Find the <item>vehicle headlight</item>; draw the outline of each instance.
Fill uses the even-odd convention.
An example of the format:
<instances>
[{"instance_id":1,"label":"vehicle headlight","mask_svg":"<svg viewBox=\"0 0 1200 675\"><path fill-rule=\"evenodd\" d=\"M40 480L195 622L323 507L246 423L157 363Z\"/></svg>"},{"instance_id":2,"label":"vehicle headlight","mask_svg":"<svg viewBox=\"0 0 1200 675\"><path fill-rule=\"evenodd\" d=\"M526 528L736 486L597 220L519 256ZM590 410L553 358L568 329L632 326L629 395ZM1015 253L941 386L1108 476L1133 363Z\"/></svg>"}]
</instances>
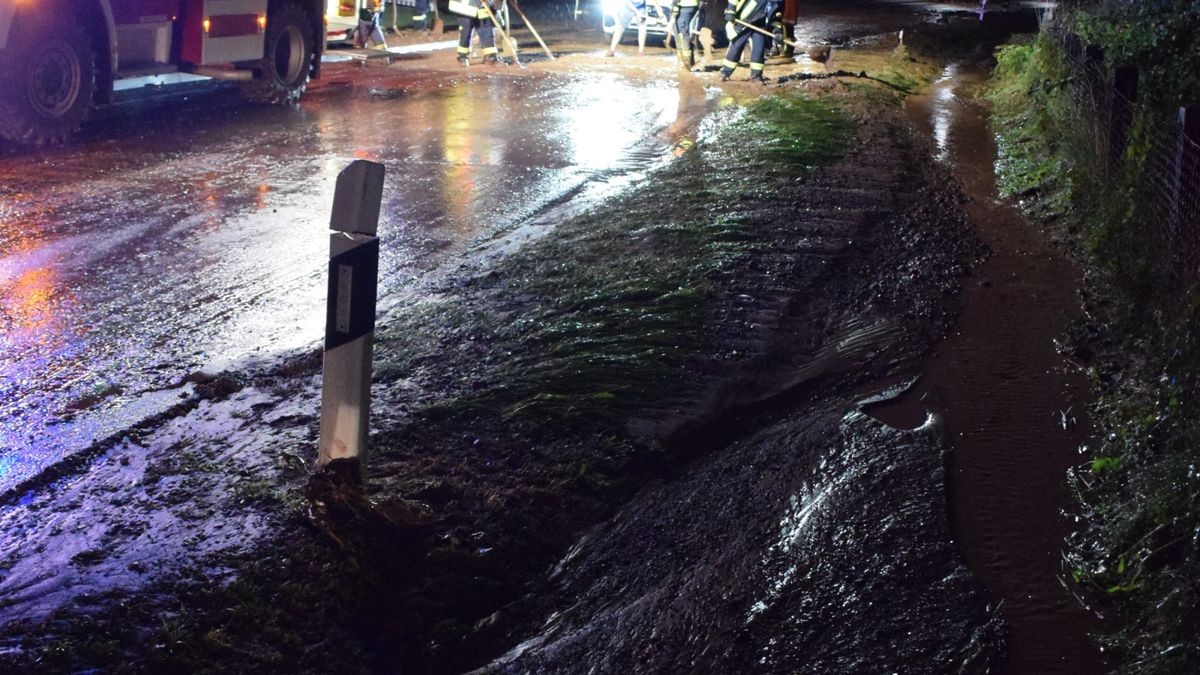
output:
<instances>
[{"instance_id":1,"label":"vehicle headlight","mask_svg":"<svg viewBox=\"0 0 1200 675\"><path fill-rule=\"evenodd\" d=\"M602 10L605 14L618 15L622 6L622 0L601 0L601 6Z\"/></svg>"}]
</instances>

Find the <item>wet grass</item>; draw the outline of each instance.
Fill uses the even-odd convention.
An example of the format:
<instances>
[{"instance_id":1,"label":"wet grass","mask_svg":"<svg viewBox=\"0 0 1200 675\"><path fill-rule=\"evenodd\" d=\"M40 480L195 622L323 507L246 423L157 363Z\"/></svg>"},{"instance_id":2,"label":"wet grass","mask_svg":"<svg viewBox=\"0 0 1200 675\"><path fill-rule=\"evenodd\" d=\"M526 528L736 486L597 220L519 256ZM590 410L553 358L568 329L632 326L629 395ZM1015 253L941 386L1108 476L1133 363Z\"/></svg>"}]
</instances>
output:
<instances>
[{"instance_id":1,"label":"wet grass","mask_svg":"<svg viewBox=\"0 0 1200 675\"><path fill-rule=\"evenodd\" d=\"M497 411L504 421L536 426L568 421L586 428L611 430L641 411L694 388L685 365L704 351L713 304L723 292L721 277L770 246L758 235L767 201L783 183L836 159L846 151L854 130L845 113L830 104L794 95L768 97L749 104L747 113L715 142L693 150L620 200L560 225L555 234L512 255L473 285L479 296L473 303L444 302L403 325L422 323L441 335L454 334L479 348L462 350L463 342L451 347L451 359L500 354L485 387L434 404L441 414L489 415ZM412 341L426 346L447 341L432 336ZM415 364L394 361L396 371L413 372ZM396 347L413 355L425 348L399 343ZM447 354L433 357L443 368Z\"/></svg>"},{"instance_id":2,"label":"wet grass","mask_svg":"<svg viewBox=\"0 0 1200 675\"><path fill-rule=\"evenodd\" d=\"M1060 46L1045 36L1035 42L1003 48L990 95L1003 158L999 167L1005 195L1020 198L1030 213L1063 230L1079 232L1074 247L1085 268L1089 323L1073 328L1072 355L1086 363L1101 394L1093 412L1097 427L1092 459L1072 473L1072 481L1084 519L1081 528L1069 539L1065 555L1076 582L1090 590L1097 601L1116 603L1127 622L1118 632L1103 639L1118 653L1122 672L1189 673L1200 671L1200 581L1200 408L1200 299L1168 274L1165 251L1152 233L1157 220L1147 166L1150 147L1146 131L1151 109L1138 110L1123 171L1107 178L1097 170L1094 132L1065 87L1072 76ZM1149 71L1188 72L1190 62L1162 49ZM1118 37L1121 42L1139 31L1157 34L1167 30L1170 21L1138 27L1134 21ZM1170 100L1172 94L1159 88L1153 96ZM1170 11L1143 7L1135 12Z\"/></svg>"},{"instance_id":3,"label":"wet grass","mask_svg":"<svg viewBox=\"0 0 1200 675\"><path fill-rule=\"evenodd\" d=\"M504 283L490 289L503 295L526 294L528 301L492 334L495 341L512 347L512 358L500 363L496 386L462 400L465 405L501 410L504 420L523 419L535 424L578 419L606 426L646 404L664 389L673 389L683 383L679 363L699 350L702 340L703 310L714 291L709 275L730 253L725 244L737 245L737 237L721 238L722 224L702 223L692 227L669 222L651 222L641 227L629 227L652 213L641 210L637 195L629 203L629 223L615 223L601 216L585 218L573 237L545 242L535 254L516 256L500 276L517 281L517 286Z\"/></svg>"},{"instance_id":4,"label":"wet grass","mask_svg":"<svg viewBox=\"0 0 1200 675\"><path fill-rule=\"evenodd\" d=\"M799 167L811 169L831 162L843 154L852 129L849 119L841 110L814 99L795 97L770 97L759 100L750 106L747 123L733 141L745 143L751 135L759 139L760 147L753 158L794 170Z\"/></svg>"},{"instance_id":5,"label":"wet grass","mask_svg":"<svg viewBox=\"0 0 1200 675\"><path fill-rule=\"evenodd\" d=\"M1042 222L1063 216L1069 207L1073 188L1081 177L1064 154L1065 145L1080 141L1077 128L1065 129L1070 103L1060 86L1066 76L1062 63L1052 55L1048 38L1042 36L1037 42L1008 45L997 51L997 64L986 97L993 107L994 130L998 137L997 177L1000 197L1020 201L1030 215ZM1044 103L1042 108L1030 107L1030 96L1036 96Z\"/></svg>"},{"instance_id":6,"label":"wet grass","mask_svg":"<svg viewBox=\"0 0 1200 675\"><path fill-rule=\"evenodd\" d=\"M1128 621L1121 631L1107 640L1123 657L1123 666L1128 672L1193 673L1200 667L1200 642L1193 628L1200 624L1200 453L1200 377L1200 300L1194 299L1188 312L1172 322L1173 332L1128 336L1116 353L1104 354L1094 370L1105 392L1095 409L1100 421L1094 459L1071 477L1087 526L1071 538L1067 556L1077 582L1118 603ZM1135 360L1127 363L1131 351Z\"/></svg>"}]
</instances>

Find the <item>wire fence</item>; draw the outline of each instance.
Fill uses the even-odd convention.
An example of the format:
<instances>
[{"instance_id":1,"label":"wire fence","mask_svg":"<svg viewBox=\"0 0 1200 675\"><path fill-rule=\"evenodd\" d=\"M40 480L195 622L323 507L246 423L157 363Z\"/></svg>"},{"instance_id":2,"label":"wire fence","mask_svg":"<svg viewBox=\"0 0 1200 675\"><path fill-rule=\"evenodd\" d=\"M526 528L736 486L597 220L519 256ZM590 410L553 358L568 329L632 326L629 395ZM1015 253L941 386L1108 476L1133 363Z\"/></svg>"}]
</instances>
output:
<instances>
[{"instance_id":1,"label":"wire fence","mask_svg":"<svg viewBox=\"0 0 1200 675\"><path fill-rule=\"evenodd\" d=\"M1146 103L1139 89L1139 73L1136 67L1109 63L1101 49L1085 44L1077 34L1055 32L1072 70L1066 85L1068 113L1079 122L1063 141L1074 144L1078 155L1085 159L1083 172L1095 192L1121 201L1120 206L1145 228L1146 243L1161 264L1161 270L1183 294L1200 283L1200 107L1192 106L1164 110Z\"/></svg>"}]
</instances>

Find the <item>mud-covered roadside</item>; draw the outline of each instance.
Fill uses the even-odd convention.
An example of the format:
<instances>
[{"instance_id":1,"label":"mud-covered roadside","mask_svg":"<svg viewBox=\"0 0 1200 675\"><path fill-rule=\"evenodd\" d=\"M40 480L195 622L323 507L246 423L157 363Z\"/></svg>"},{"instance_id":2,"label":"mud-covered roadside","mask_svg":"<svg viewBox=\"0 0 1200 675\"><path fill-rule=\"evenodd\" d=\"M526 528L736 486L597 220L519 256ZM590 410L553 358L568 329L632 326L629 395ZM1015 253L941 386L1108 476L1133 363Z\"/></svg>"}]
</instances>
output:
<instances>
[{"instance_id":1,"label":"mud-covered roadside","mask_svg":"<svg viewBox=\"0 0 1200 675\"><path fill-rule=\"evenodd\" d=\"M432 282L421 299L382 316L378 333L376 411L368 469L370 503L328 494L312 503L302 493L313 448L318 358L204 384L188 414L113 441L90 472L27 495L6 509L5 579L27 579L28 595L5 597L4 607L44 610L8 627L4 658L12 667L457 671L485 664L536 633L545 613L578 602L623 604L636 583L655 585L618 537L619 551L588 544L552 577L546 572L599 522L668 561L681 527L703 527L687 562L714 580L746 570L750 583L701 589L686 621L662 621L677 646L651 665L761 663L762 669L882 665L895 658L984 666L997 656L997 622L953 553L941 510L941 448L929 432L902 435L853 414L855 391L910 374L918 356L947 328L959 279L980 251L962 225L957 194L899 111L894 87L856 78L751 90L734 84L718 110L678 140L678 159L592 209L547 223L536 216L466 253L456 271ZM614 663L636 664L646 633L597 628L580 645L614 640ZM846 653L783 649L779 643L816 644L845 604L861 624L844 624ZM719 653L685 637L698 624L715 636L748 617L735 645ZM830 544L829 556L801 575L788 557L812 537ZM688 504L658 512L656 498L700 483L695 502L713 507L701 516ZM548 669L586 668L570 651L525 650ZM70 575L47 578L35 569L40 555L69 559ZM734 440L776 423L752 456ZM810 603L799 621L777 608L804 595ZM590 616L578 610L567 615L577 635ZM644 616L647 631L675 608ZM191 554L196 536L209 541L204 557ZM900 58L894 72L921 72ZM233 426L204 424L216 418L241 420ZM863 519L847 529L841 513ZM732 499L749 490L759 502ZM627 569L603 563L616 554ZM765 471L744 467L753 455ZM891 527L867 527L891 515ZM133 575L140 583L108 584Z\"/></svg>"},{"instance_id":2,"label":"mud-covered roadside","mask_svg":"<svg viewBox=\"0 0 1200 675\"><path fill-rule=\"evenodd\" d=\"M717 575L728 552L719 542L748 531L776 530L800 475L814 471L827 454L797 452L759 506L699 508L690 514L708 533L689 533L658 507L662 492L646 486L687 480L714 450L732 462L753 462L735 441L749 431L798 413L798 402L840 394L839 404L819 412L825 430L853 407L846 392L875 379L907 372L930 341L944 329L957 278L978 250L964 235L953 193L931 189L895 103L874 98L875 88L848 95L836 84L830 95L853 123L853 144L836 164L797 173L811 151L767 145L749 151L753 176L737 173L746 165L730 161L730 148L747 149L742 130L762 131L762 121L699 140L698 148L624 198L624 223L594 212L562 224L539 245L519 252L498 270L475 278L404 329L405 341L445 322L442 312L469 325L462 357L438 348L415 370L419 377L458 376L464 394L439 406L388 444L396 450L376 460L373 472L398 476L398 492L427 497L434 510L466 508L448 519L432 556L478 570L506 569L514 577L464 576L457 565L434 573L434 580L488 603L443 625L437 644L467 644L436 665L453 671L473 665L493 648L524 637L558 608L622 603L622 591L657 582L647 566L676 557L653 548L688 539L701 550L691 564ZM912 604L882 592L887 587L925 594L928 582L952 577L952 591L925 604L931 636L938 616L957 626L943 662L965 661L976 629L995 635L982 599L954 558L940 510L934 507L873 542L889 553L859 563L872 587L853 591L831 576L826 601L845 593L894 607ZM602 598L579 598L543 573L592 523L615 512L609 526L645 509L661 517L630 525L639 542L589 547L598 556L647 552L646 564L578 573L600 586ZM607 636L612 641L536 660L538 668L561 671L591 667L584 653L612 653L612 667L638 665L615 656L619 651L653 652L647 632L696 629L708 616L714 636L736 615L749 611L728 599L719 612L695 612L688 627L659 614L644 614L645 628ZM875 469L895 483L893 492L876 491L872 509L884 511L916 497L901 487L914 470L933 498L939 495L941 454L935 442L909 446L926 455ZM806 120L806 108L824 105L781 98L752 104L749 116L783 114L794 138L827 112ZM685 649L664 651L641 665L669 670L699 655ZM663 213L663 194L686 176L692 202ZM753 494L732 475L708 486L719 495ZM387 606L412 606L415 593L392 586ZM801 650L778 656L776 669L804 666ZM831 522L859 506L833 499L827 509ZM637 491L655 507L620 507ZM497 360L498 379L470 364ZM890 571L917 568L936 577L918 579ZM694 256L697 237L700 269L674 267ZM767 549L748 546L747 566ZM447 428L458 432L457 442L444 443ZM580 608L576 622L597 618ZM529 343L540 346L537 354L521 353ZM588 565L588 556L575 556L571 564ZM840 642L854 653L853 639Z\"/></svg>"},{"instance_id":3,"label":"mud-covered roadside","mask_svg":"<svg viewBox=\"0 0 1200 675\"><path fill-rule=\"evenodd\" d=\"M942 442L935 421L911 432L889 428L839 402L832 406L812 405L722 450L674 480L656 481L611 520L587 533L550 575L560 600L542 628L484 671L510 673L545 672L877 672L914 667L926 672L987 672L1002 651L1003 626L954 551L946 518Z\"/></svg>"}]
</instances>

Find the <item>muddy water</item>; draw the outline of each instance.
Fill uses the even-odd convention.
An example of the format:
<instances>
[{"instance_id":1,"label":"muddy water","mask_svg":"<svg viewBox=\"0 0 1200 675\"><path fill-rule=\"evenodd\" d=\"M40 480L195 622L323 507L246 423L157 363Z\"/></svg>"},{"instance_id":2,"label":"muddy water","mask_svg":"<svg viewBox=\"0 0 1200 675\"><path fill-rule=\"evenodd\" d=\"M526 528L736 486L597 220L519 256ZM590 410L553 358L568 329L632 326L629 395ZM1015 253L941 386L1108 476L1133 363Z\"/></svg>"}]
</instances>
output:
<instances>
[{"instance_id":1,"label":"muddy water","mask_svg":"<svg viewBox=\"0 0 1200 675\"><path fill-rule=\"evenodd\" d=\"M910 427L919 424L930 409L944 415L952 449L948 464L952 529L969 567L1003 603L1002 615L1012 628L1005 673L1093 673L1102 671L1106 663L1088 633L1100 628L1098 621L1075 602L1062 581L1071 575L1060 563L1061 540L1071 527L1065 471L1082 460L1078 450L1090 431L1084 413L1090 394L1086 379L1056 352L1055 343L1078 310L1079 273L1073 263L1010 205L998 203L993 166L996 154L985 111L968 92L981 81L981 73L952 64L929 94L910 100L908 111L915 126L936 140L939 161L951 163L970 200L964 207L973 226L994 252L968 283L965 309L956 333L942 343L924 366L922 382L899 403L871 411L888 423Z\"/></svg>"},{"instance_id":2,"label":"muddy water","mask_svg":"<svg viewBox=\"0 0 1200 675\"><path fill-rule=\"evenodd\" d=\"M185 394L182 377L197 370L219 371L316 347L322 334L328 210L337 173L356 157L380 161L389 169L382 213L381 308L419 290L423 277L476 238L503 230L560 201L583 203L669 157L671 127L707 100L670 82L626 81L615 74L581 75L556 79L503 77L495 71L447 78L400 67L331 66L299 110L260 109L229 101L229 91L219 88L196 100L137 105L109 112L75 147L39 152L0 151L0 493L38 474L44 467L166 408Z\"/></svg>"}]
</instances>

